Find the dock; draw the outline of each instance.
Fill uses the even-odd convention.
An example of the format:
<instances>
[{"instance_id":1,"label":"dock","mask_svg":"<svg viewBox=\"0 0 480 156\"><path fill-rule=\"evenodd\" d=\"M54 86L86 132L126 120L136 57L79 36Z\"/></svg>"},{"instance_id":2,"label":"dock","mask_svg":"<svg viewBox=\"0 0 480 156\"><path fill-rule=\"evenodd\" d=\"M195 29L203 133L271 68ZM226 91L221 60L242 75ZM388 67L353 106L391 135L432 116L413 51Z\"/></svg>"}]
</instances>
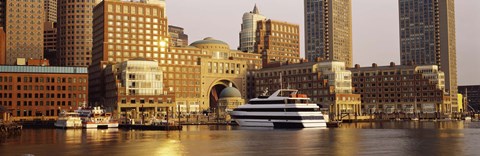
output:
<instances>
[{"instance_id":1,"label":"dock","mask_svg":"<svg viewBox=\"0 0 480 156\"><path fill-rule=\"evenodd\" d=\"M183 126L179 125L128 125L122 124L118 126L120 127L118 128L129 130L150 130L167 131L178 131L182 130Z\"/></svg>"},{"instance_id":2,"label":"dock","mask_svg":"<svg viewBox=\"0 0 480 156\"><path fill-rule=\"evenodd\" d=\"M14 123L0 123L0 139L3 138L7 138L12 136L16 136L20 135L22 130L22 126Z\"/></svg>"}]
</instances>

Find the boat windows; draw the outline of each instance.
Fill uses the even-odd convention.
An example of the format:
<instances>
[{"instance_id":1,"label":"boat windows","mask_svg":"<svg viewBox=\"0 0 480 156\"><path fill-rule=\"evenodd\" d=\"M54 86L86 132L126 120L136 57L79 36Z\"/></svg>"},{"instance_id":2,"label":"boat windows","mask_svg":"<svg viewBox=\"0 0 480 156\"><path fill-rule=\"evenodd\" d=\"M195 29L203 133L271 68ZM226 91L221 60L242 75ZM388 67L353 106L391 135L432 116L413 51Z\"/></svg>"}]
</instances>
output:
<instances>
[{"instance_id":1,"label":"boat windows","mask_svg":"<svg viewBox=\"0 0 480 156\"><path fill-rule=\"evenodd\" d=\"M234 110L236 111L240 111L253 112L309 112L318 111L318 109L316 108L282 108L238 108Z\"/></svg>"},{"instance_id":2,"label":"boat windows","mask_svg":"<svg viewBox=\"0 0 480 156\"><path fill-rule=\"evenodd\" d=\"M251 101L248 103L253 104L285 104L285 101L283 100L271 100L269 101Z\"/></svg>"},{"instance_id":3,"label":"boat windows","mask_svg":"<svg viewBox=\"0 0 480 156\"><path fill-rule=\"evenodd\" d=\"M324 117L322 116L232 116L232 118L237 119L258 119L275 120L324 120Z\"/></svg>"}]
</instances>

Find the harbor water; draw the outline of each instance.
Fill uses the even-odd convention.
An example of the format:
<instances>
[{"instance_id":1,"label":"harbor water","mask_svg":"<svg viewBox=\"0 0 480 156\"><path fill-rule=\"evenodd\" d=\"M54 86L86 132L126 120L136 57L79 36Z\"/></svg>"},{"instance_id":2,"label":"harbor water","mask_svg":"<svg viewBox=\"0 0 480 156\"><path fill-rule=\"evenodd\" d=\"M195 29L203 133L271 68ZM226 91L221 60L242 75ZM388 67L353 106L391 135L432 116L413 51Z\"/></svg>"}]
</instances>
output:
<instances>
[{"instance_id":1,"label":"harbor water","mask_svg":"<svg viewBox=\"0 0 480 156\"><path fill-rule=\"evenodd\" d=\"M439 122L393 122L354 123L344 124L339 128L309 129L297 129L291 130L263 128L247 128L232 126L185 126L182 131L127 131L119 129L91 130L80 129L74 130L50 129L23 129L21 136L8 138L0 143L0 156L31 155L66 155L70 156L119 155L133 155L137 156L150 155L232 155L338 155L400 155L480 155L480 122L451 121Z\"/></svg>"}]
</instances>

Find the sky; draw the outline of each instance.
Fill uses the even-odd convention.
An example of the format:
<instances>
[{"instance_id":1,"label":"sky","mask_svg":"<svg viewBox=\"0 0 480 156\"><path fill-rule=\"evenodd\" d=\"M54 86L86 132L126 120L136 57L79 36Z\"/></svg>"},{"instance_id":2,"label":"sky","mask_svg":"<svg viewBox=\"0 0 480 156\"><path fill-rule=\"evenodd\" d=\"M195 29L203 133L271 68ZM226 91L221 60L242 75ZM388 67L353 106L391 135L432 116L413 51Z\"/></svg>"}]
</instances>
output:
<instances>
[{"instance_id":1,"label":"sky","mask_svg":"<svg viewBox=\"0 0 480 156\"><path fill-rule=\"evenodd\" d=\"M179 26L185 28L185 33L189 35L189 43L208 37L212 37L227 42L231 49L236 49L239 44L239 33L241 28L242 18L243 14L252 10L255 3L259 8L261 13L271 19L285 21L292 23L299 24L301 29L301 56L304 56L304 23L303 0L167 0L167 14L169 24ZM359 64L364 67L376 63L380 65L389 65L390 61L400 65L398 0L352 0L353 18L353 56L354 64ZM456 18L456 25L457 61L459 85L480 85L480 0L456 0L455 4Z\"/></svg>"}]
</instances>

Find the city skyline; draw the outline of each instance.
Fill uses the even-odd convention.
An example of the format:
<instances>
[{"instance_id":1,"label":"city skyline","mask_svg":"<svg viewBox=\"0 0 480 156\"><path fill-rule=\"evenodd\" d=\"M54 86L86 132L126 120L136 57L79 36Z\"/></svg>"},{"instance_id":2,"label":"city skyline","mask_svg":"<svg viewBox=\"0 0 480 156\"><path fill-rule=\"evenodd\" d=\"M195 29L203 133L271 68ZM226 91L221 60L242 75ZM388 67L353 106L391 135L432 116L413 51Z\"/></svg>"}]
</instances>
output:
<instances>
[{"instance_id":1,"label":"city skyline","mask_svg":"<svg viewBox=\"0 0 480 156\"><path fill-rule=\"evenodd\" d=\"M226 2L215 0L208 0L200 2L188 0L180 0L178 1L167 1L167 15L169 19L169 24L184 27L186 33L190 35L191 40L197 40L209 36L211 36L225 41L233 47L238 47L238 36L243 13L250 10L256 4L262 12L262 14L273 19L278 19L300 25L301 31L301 56L304 57L304 33L303 1L286 1L280 4L276 3L272 0L262 1L251 0L238 2ZM354 64L359 64L363 66L370 66L373 62L382 65L386 65L390 62L394 62L400 65L400 56L398 0L392 0L388 1L380 0L366 0L364 1L352 1L353 17L353 55ZM473 19L480 19L480 15L471 13L480 8L480 1L469 0L455 1L456 13L456 20L458 69L459 85L477 84L480 83L479 74L471 71L475 71L475 67L480 66L480 62L476 62L474 58L480 58L480 54L475 52L480 46L475 44L480 38L480 32L469 31L480 26L480 20L470 20ZM185 13L185 9L195 13L195 16ZM383 21L374 25L370 24L376 21ZM273 3L276 7L270 7ZM383 14L375 14L379 12Z\"/></svg>"}]
</instances>

